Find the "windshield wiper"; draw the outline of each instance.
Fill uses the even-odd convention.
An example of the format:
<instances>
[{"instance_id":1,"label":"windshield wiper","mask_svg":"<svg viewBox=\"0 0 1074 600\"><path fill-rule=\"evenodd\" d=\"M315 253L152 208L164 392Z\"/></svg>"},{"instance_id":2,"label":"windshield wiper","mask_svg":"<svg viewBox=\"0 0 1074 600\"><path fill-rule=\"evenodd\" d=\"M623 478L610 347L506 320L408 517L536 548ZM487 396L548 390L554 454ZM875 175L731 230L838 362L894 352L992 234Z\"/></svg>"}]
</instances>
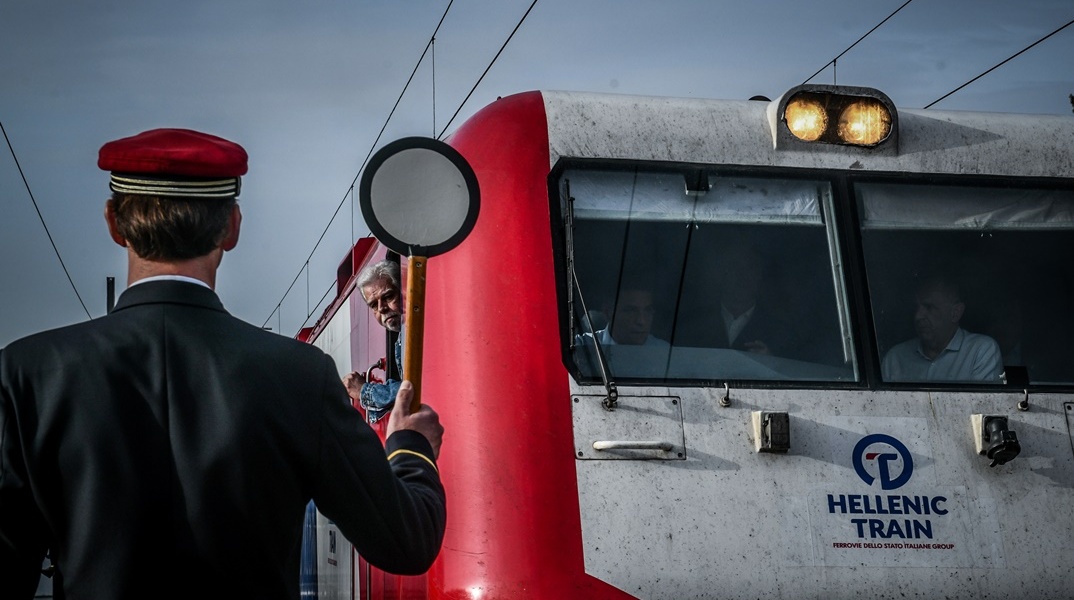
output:
<instances>
[{"instance_id":1,"label":"windshield wiper","mask_svg":"<svg viewBox=\"0 0 1074 600\"><path fill-rule=\"evenodd\" d=\"M577 290L578 299L584 316L600 371L601 378L607 394L602 404L606 410L613 410L617 407L618 392L601 344L598 339L588 310L586 306L580 284L575 270L573 237L574 223L573 206L574 200L569 191L569 181L566 181L566 195L568 199L566 214L566 224L565 231L568 268L572 281L572 285L568 286L569 290ZM570 317L570 325L569 334L573 350L575 340L573 294L568 291L568 313Z\"/></svg>"}]
</instances>

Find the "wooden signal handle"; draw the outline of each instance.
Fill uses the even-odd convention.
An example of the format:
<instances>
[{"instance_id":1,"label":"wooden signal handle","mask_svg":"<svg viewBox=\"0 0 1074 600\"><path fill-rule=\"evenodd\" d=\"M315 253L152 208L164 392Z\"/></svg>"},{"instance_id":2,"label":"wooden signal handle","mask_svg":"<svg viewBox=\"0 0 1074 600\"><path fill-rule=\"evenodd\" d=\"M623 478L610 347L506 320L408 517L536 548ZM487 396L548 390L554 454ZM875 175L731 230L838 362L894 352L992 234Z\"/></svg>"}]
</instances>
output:
<instances>
[{"instance_id":1,"label":"wooden signal handle","mask_svg":"<svg viewBox=\"0 0 1074 600\"><path fill-rule=\"evenodd\" d=\"M403 378L413 384L413 395L410 408L411 412L419 411L421 404L420 399L425 303L425 290L427 257L410 256L408 260L408 271L405 330L403 353Z\"/></svg>"}]
</instances>

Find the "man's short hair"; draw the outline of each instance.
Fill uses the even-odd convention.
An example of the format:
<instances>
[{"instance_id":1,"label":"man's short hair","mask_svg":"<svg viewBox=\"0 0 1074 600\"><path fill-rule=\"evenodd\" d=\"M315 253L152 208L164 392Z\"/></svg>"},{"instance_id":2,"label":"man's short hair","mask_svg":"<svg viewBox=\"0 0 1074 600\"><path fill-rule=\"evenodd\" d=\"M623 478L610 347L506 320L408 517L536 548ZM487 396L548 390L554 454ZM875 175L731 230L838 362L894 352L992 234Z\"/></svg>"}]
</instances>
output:
<instances>
[{"instance_id":1,"label":"man's short hair","mask_svg":"<svg viewBox=\"0 0 1074 600\"><path fill-rule=\"evenodd\" d=\"M962 302L961 290L957 279L946 273L929 273L920 277L917 282L916 288L919 292L932 291L936 291L941 293L955 303Z\"/></svg>"},{"instance_id":2,"label":"man's short hair","mask_svg":"<svg viewBox=\"0 0 1074 600\"><path fill-rule=\"evenodd\" d=\"M227 235L230 215L237 201L234 197L226 199L180 198L117 193L107 202L115 217L118 232L137 255L144 259L156 261L171 261L191 259L206 255L218 246Z\"/></svg>"},{"instance_id":3,"label":"man's short hair","mask_svg":"<svg viewBox=\"0 0 1074 600\"><path fill-rule=\"evenodd\" d=\"M399 263L386 259L367 266L360 272L356 282L356 286L365 301L364 287L381 280L386 280L398 290L401 289L400 281L401 279Z\"/></svg>"}]
</instances>

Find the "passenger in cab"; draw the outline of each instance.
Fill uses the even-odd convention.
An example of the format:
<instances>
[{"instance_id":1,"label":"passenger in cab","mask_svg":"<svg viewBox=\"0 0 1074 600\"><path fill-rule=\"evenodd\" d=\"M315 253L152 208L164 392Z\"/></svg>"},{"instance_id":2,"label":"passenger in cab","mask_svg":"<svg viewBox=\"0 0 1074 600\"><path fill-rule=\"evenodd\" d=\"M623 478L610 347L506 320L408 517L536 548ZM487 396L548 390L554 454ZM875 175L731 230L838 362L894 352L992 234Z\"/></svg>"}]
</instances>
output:
<instances>
[{"instance_id":1,"label":"passenger in cab","mask_svg":"<svg viewBox=\"0 0 1074 600\"><path fill-rule=\"evenodd\" d=\"M214 290L221 259L238 244L241 217L237 197L248 160L244 148L228 140L186 129L157 129L103 145L97 165L111 174L111 195L104 212L111 238L126 251L129 285L106 316L16 340L0 352L0 589L5 600L33 598L47 550L57 566L52 584L57 598L131 598L151 596L158 587L175 597L299 598L303 518L310 500L378 569L401 574L424 573L438 555L446 524L445 495L436 466L443 430L436 413L426 405L411 414L412 384L402 384L384 444L349 403L332 358L318 348L238 320L227 312Z\"/></svg>"},{"instance_id":2,"label":"passenger in cab","mask_svg":"<svg viewBox=\"0 0 1074 600\"><path fill-rule=\"evenodd\" d=\"M882 362L882 375L885 381L946 381L1002 383L1002 361L1000 348L996 341L985 335L968 332L959 326L966 308L957 285L952 279L941 275L924 278L916 288L914 322L916 338L897 344L887 352Z\"/></svg>"},{"instance_id":3,"label":"passenger in cab","mask_svg":"<svg viewBox=\"0 0 1074 600\"><path fill-rule=\"evenodd\" d=\"M717 295L707 302L708 309L699 320L680 323L675 339L676 346L715 348L726 348L767 355L793 356L793 330L787 322L759 301L765 276L765 267L762 255L744 240L728 239L714 259L712 274Z\"/></svg>"},{"instance_id":4,"label":"passenger in cab","mask_svg":"<svg viewBox=\"0 0 1074 600\"><path fill-rule=\"evenodd\" d=\"M366 304L379 324L386 329L399 334L395 343L394 358L398 370L402 371L403 315L403 300L401 292L401 280L399 263L389 260L383 260L366 267L361 271L356 281L356 286ZM400 385L400 381L386 378L384 383L367 381L368 374L355 371L345 376L343 381L350 397L365 409L367 420L371 423L377 422L391 410Z\"/></svg>"},{"instance_id":5,"label":"passenger in cab","mask_svg":"<svg viewBox=\"0 0 1074 600\"><path fill-rule=\"evenodd\" d=\"M591 347L594 336L602 346L621 345L647 346L651 347L668 348L669 343L651 334L655 311L654 292L646 286L634 284L626 284L620 289L617 299L605 302L602 307L604 314L611 315L608 326L593 333L587 333L576 336L575 346Z\"/></svg>"}]
</instances>

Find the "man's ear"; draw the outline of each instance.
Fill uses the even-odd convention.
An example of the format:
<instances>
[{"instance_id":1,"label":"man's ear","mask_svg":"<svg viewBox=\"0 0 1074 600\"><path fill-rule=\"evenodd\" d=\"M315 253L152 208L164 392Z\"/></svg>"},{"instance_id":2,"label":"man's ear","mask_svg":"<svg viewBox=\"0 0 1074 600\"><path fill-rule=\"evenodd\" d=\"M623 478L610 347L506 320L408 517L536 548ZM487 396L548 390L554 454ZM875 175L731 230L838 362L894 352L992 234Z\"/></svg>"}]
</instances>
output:
<instances>
[{"instance_id":1,"label":"man's ear","mask_svg":"<svg viewBox=\"0 0 1074 600\"><path fill-rule=\"evenodd\" d=\"M952 307L952 322L956 323L960 322L965 310L965 304L962 302L956 302Z\"/></svg>"},{"instance_id":2,"label":"man's ear","mask_svg":"<svg viewBox=\"0 0 1074 600\"><path fill-rule=\"evenodd\" d=\"M238 242L242 217L239 206L236 203L229 217L227 233L220 247L225 251L229 251L235 248Z\"/></svg>"},{"instance_id":3,"label":"man's ear","mask_svg":"<svg viewBox=\"0 0 1074 600\"><path fill-rule=\"evenodd\" d=\"M108 227L110 236L116 244L122 247L127 247L128 245L126 240L119 231L116 222L115 214L110 203L106 203L104 216Z\"/></svg>"}]
</instances>

